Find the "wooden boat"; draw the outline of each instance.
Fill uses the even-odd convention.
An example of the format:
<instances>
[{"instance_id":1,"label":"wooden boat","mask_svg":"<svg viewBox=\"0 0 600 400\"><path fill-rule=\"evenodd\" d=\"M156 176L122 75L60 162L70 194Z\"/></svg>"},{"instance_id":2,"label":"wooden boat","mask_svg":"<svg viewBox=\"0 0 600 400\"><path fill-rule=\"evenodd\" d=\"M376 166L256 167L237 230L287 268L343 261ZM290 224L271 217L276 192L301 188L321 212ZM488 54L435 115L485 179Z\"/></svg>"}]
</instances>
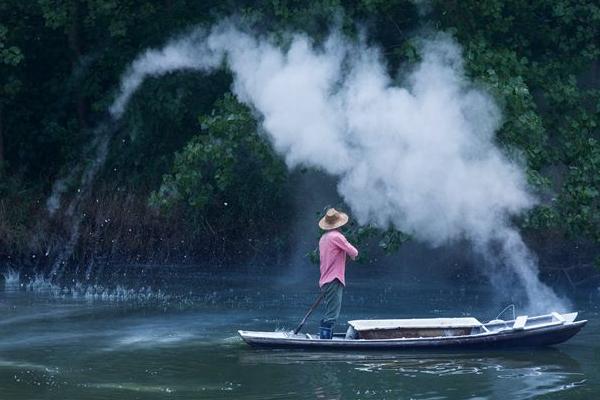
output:
<instances>
[{"instance_id":1,"label":"wooden boat","mask_svg":"<svg viewBox=\"0 0 600 400\"><path fill-rule=\"evenodd\" d=\"M566 341L579 332L588 320L576 320L578 312L562 314L554 312L550 314L531 317L519 316L512 320L493 320L484 324L475 318L394 319L384 320L356 320L348 322L349 326L346 334L334 334L333 339L321 339L316 335L304 333L300 334L279 331L273 332L237 331L244 341L253 347L317 349L350 349L355 350L433 348L462 348L521 347L554 345Z\"/></svg>"}]
</instances>

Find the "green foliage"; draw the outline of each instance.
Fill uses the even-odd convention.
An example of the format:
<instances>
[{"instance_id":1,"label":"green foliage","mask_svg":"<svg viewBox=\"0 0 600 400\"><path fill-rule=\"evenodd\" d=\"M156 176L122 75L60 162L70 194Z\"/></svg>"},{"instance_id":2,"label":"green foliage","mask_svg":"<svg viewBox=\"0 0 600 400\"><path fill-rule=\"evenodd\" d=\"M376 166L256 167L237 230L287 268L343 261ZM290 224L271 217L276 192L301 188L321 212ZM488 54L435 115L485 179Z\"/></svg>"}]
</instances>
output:
<instances>
[{"instance_id":1,"label":"green foliage","mask_svg":"<svg viewBox=\"0 0 600 400\"><path fill-rule=\"evenodd\" d=\"M464 46L467 66L471 75L489 87L502 102L504 114L504 122L497 139L510 151L518 150L527 162L529 181L538 192L543 202L522 220L525 227L540 231L550 230L562 232L570 237L600 241L600 203L598 196L600 170L598 145L600 117L598 83L589 78L589 71L597 67L600 50L600 5L594 1L546 0L531 2L496 0L436 1L435 13L441 27L455 33Z\"/></svg>"},{"instance_id":2,"label":"green foliage","mask_svg":"<svg viewBox=\"0 0 600 400\"><path fill-rule=\"evenodd\" d=\"M392 254L398 250L402 244L411 239L410 235L407 234L391 227L385 230L380 229L370 224L364 225L360 225L353 221L342 228L342 232L351 243L360 249L358 257L356 261L360 263L369 260L374 252L373 250L378 249L387 255ZM306 255L312 263L318 264L319 260L319 251L317 247ZM315 217L318 219L322 217L321 213L317 213Z\"/></svg>"},{"instance_id":3,"label":"green foliage","mask_svg":"<svg viewBox=\"0 0 600 400\"><path fill-rule=\"evenodd\" d=\"M122 127L113 144L107 163L110 167L105 170L101 179L111 181L120 186L140 191L153 190L162 183L162 175L172 167L175 152L180 151L198 132L199 124L197 115L209 113L215 102L230 85L230 77L224 72L203 76L199 74L181 72L148 81L133 97L121 121Z\"/></svg>"},{"instance_id":4,"label":"green foliage","mask_svg":"<svg viewBox=\"0 0 600 400\"><path fill-rule=\"evenodd\" d=\"M22 62L24 57L19 47L9 44L7 36L8 32L8 28L2 24L0 24L0 104L0 108L19 92L21 84L15 73L15 68Z\"/></svg>"},{"instance_id":5,"label":"green foliage","mask_svg":"<svg viewBox=\"0 0 600 400\"><path fill-rule=\"evenodd\" d=\"M9 46L6 42L6 38L8 29L4 25L0 24L0 64L15 66L19 64L23 59L23 55L18 47L14 46Z\"/></svg>"},{"instance_id":6,"label":"green foliage","mask_svg":"<svg viewBox=\"0 0 600 400\"><path fill-rule=\"evenodd\" d=\"M282 205L284 184L287 176L285 166L282 161L275 155L270 146L258 133L256 121L248 108L239 103L230 93L219 100L211 114L201 118L202 132L192 138L182 151L177 153L170 173L164 175L160 189L152 194L150 203L165 210L181 206L206 228L215 233L226 231L238 230L242 227L263 226L279 213Z\"/></svg>"},{"instance_id":7,"label":"green foliage","mask_svg":"<svg viewBox=\"0 0 600 400\"><path fill-rule=\"evenodd\" d=\"M397 251L401 245L410 239L410 236L398 230L391 227L385 230L379 229L372 225L361 226L354 222L352 222L342 230L350 242L361 248L361 252L359 261L368 259L370 254L369 249L371 244L375 244L384 254L391 254Z\"/></svg>"}]
</instances>

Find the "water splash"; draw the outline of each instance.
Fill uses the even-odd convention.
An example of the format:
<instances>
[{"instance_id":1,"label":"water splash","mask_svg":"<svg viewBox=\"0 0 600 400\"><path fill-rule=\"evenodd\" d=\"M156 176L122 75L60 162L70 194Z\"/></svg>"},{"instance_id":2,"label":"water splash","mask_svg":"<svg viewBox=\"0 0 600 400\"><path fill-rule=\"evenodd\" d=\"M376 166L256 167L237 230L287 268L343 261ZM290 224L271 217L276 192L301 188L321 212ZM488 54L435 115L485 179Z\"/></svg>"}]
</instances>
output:
<instances>
[{"instance_id":1,"label":"water splash","mask_svg":"<svg viewBox=\"0 0 600 400\"><path fill-rule=\"evenodd\" d=\"M61 285L56 283L56 280L43 274L36 274L33 278L28 281L21 284L24 289L29 292L48 295L56 298L116 303L158 303L165 304L171 301L173 297L160 290L156 290L151 287L129 288L123 285L110 286L97 283L91 284L76 282L71 285Z\"/></svg>"},{"instance_id":2,"label":"water splash","mask_svg":"<svg viewBox=\"0 0 600 400\"><path fill-rule=\"evenodd\" d=\"M4 283L5 287L18 287L20 283L20 272L14 269L9 267L6 271L2 273L2 274L4 278Z\"/></svg>"}]
</instances>

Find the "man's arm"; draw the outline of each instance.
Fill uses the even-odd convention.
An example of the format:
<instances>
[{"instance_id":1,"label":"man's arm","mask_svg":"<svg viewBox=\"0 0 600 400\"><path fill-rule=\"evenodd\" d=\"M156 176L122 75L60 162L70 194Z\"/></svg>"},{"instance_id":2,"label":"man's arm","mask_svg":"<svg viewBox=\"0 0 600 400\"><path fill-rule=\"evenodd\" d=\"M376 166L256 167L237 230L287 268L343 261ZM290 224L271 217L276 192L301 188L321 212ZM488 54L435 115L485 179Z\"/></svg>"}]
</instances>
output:
<instances>
[{"instance_id":1,"label":"man's arm","mask_svg":"<svg viewBox=\"0 0 600 400\"><path fill-rule=\"evenodd\" d=\"M335 235L332 239L334 244L343 250L354 260L358 255L358 250L351 244L348 241L343 234L340 233L339 235Z\"/></svg>"}]
</instances>

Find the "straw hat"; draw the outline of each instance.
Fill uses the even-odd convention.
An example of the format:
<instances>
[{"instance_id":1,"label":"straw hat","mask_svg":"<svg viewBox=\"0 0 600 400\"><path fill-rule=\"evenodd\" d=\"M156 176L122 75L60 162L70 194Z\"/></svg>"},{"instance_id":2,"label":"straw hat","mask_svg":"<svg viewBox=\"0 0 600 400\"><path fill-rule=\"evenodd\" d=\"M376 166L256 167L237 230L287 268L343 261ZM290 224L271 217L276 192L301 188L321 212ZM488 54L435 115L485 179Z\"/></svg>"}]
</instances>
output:
<instances>
[{"instance_id":1,"label":"straw hat","mask_svg":"<svg viewBox=\"0 0 600 400\"><path fill-rule=\"evenodd\" d=\"M327 210L326 214L319 222L319 227L324 230L330 230L338 228L346 224L349 219L348 215L333 208Z\"/></svg>"}]
</instances>

